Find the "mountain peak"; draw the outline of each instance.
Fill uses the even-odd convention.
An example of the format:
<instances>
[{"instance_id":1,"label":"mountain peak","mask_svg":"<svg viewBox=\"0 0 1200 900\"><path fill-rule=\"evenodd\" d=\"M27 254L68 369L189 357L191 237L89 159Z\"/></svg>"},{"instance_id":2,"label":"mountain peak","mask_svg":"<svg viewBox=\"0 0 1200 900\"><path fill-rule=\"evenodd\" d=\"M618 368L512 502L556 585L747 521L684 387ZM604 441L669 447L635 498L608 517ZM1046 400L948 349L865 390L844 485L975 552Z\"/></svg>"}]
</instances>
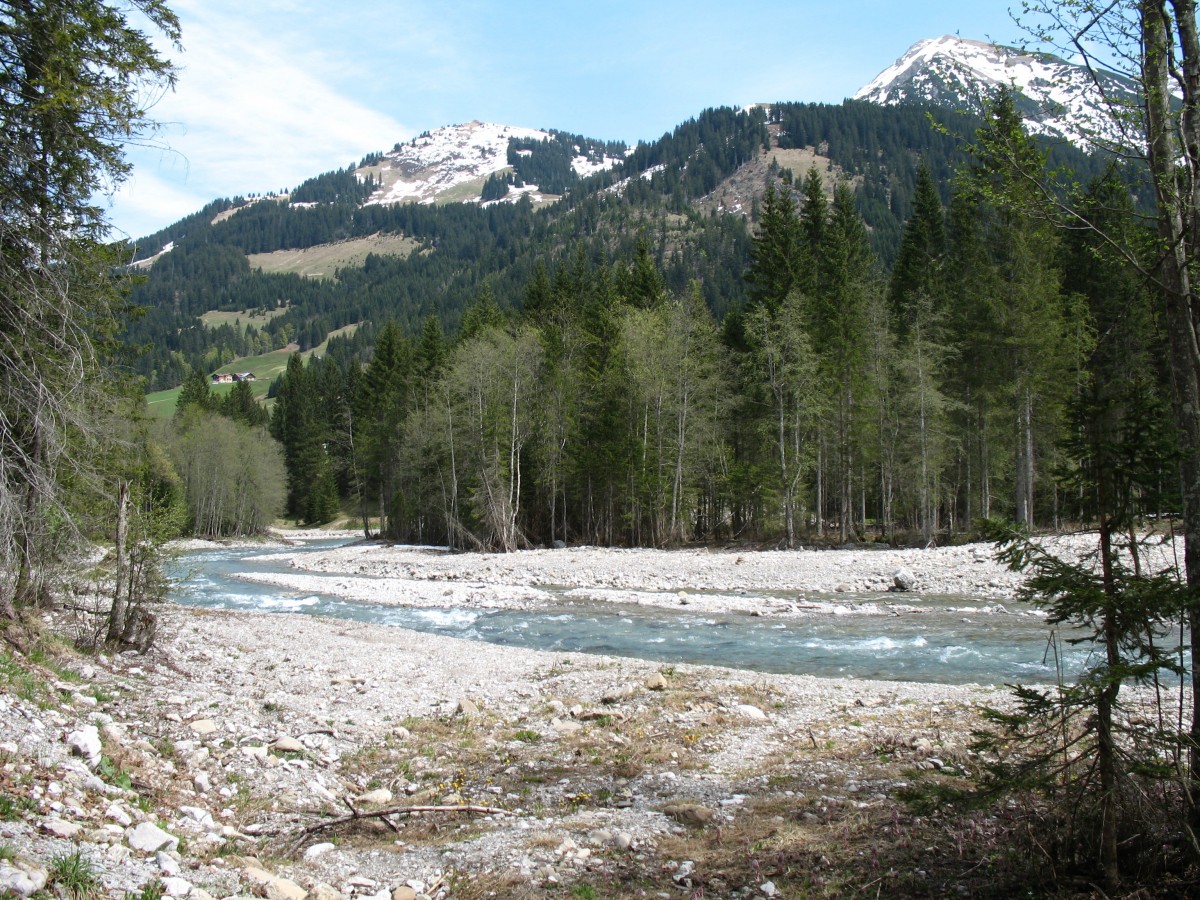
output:
<instances>
[{"instance_id":1,"label":"mountain peak","mask_svg":"<svg viewBox=\"0 0 1200 900\"><path fill-rule=\"evenodd\" d=\"M567 137L558 132L474 120L425 132L407 142L396 144L390 152L376 155L355 172L360 179L373 178L380 186L367 202L371 204L457 202L478 201L485 182L493 176L512 171L511 142L516 140L529 147L563 140ZM580 176L614 165L619 161L575 140L572 147L571 169ZM504 199L511 201L527 196L535 202L557 198L557 194L534 183L525 182L510 189ZM533 154L532 148L515 151L524 157Z\"/></svg>"},{"instance_id":2,"label":"mountain peak","mask_svg":"<svg viewBox=\"0 0 1200 900\"><path fill-rule=\"evenodd\" d=\"M1120 103L1136 101L1136 85L1119 75L1099 71L1100 87L1087 69L1052 55L948 35L916 42L903 56L855 94L853 98L881 104L921 103L967 110L979 114L1001 86L1007 86L1017 94L1018 106L1030 131L1062 138L1087 149L1097 140L1122 144L1121 135L1115 130L1105 96Z\"/></svg>"}]
</instances>

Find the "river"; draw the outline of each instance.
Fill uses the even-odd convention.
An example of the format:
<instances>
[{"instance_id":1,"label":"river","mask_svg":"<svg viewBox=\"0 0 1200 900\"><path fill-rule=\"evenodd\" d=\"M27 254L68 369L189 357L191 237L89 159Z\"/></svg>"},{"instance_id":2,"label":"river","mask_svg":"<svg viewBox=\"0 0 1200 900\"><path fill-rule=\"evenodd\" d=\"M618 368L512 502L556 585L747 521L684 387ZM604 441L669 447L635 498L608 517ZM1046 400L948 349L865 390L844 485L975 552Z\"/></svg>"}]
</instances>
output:
<instances>
[{"instance_id":1,"label":"river","mask_svg":"<svg viewBox=\"0 0 1200 900\"><path fill-rule=\"evenodd\" d=\"M1069 646L1061 632L1054 632L1032 611L1013 601L997 612L995 603L974 598L905 594L904 603L920 611L899 615L825 615L809 618L698 614L656 607L580 601L563 596L560 603L534 610L426 609L348 601L322 592L298 592L241 580L242 572L295 571L268 557L278 549L217 548L183 553L172 565L173 599L181 604L221 609L305 614L372 623L522 648L627 656L671 663L695 663L774 673L946 683L1044 683L1056 681L1060 669L1070 676L1086 664L1092 651L1088 645ZM336 546L339 541L316 541L307 545L314 550ZM859 596L863 602L885 599L877 594ZM563 595L574 586L563 585L557 591Z\"/></svg>"}]
</instances>

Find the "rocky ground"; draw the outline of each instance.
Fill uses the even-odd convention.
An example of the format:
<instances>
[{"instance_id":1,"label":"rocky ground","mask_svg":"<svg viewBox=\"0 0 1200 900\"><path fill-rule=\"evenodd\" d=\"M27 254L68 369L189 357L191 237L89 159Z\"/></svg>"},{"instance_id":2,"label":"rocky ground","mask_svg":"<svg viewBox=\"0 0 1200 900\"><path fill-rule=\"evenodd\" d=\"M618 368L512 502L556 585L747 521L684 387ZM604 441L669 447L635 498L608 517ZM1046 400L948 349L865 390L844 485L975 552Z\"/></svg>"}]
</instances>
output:
<instances>
[{"instance_id":1,"label":"rocky ground","mask_svg":"<svg viewBox=\"0 0 1200 900\"><path fill-rule=\"evenodd\" d=\"M0 656L0 893L28 896L90 875L100 896L170 897L614 897L841 896L848 877L898 895L942 895L974 864L959 835L956 867L951 836L920 836L935 844L894 859L888 855L919 826L897 797L915 783L963 783L977 766L967 746L979 705L1007 703L1003 688L819 679L496 647L389 628L295 616L214 612L160 607L159 639L147 654L81 655L71 641L87 623L66 610L47 616L46 632L63 636ZM303 558L305 566L344 573L347 596L390 580L389 594L426 602L440 590L532 603L540 585L569 583L637 602L692 602L739 610L739 590L770 590L795 608L797 591L875 591L893 585L899 570L932 592L988 591L1007 599L1016 583L978 548L915 552L734 553L565 550L499 556L455 555L366 544Z\"/></svg>"}]
</instances>

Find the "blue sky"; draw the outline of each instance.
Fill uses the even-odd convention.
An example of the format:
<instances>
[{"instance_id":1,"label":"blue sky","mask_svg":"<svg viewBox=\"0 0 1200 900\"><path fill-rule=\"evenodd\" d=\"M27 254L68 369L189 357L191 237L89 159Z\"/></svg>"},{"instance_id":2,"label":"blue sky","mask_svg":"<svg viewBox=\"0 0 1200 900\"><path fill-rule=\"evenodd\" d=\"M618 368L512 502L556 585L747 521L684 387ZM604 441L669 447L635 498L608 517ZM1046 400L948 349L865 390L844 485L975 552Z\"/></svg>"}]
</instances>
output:
<instances>
[{"instance_id":1,"label":"blue sky","mask_svg":"<svg viewBox=\"0 0 1200 900\"><path fill-rule=\"evenodd\" d=\"M218 197L275 191L441 126L477 120L566 131L609 140L653 140L707 107L778 101L841 102L921 39L957 32L966 37L1010 43L1020 38L1003 2L956 0L837 2L801 0L687 0L613 0L528 2L521 0L175 0L170 4L181 19L183 52L165 48L179 68L178 87L158 100L151 113L163 125L149 146L129 148L135 174L111 201L108 213L117 234L137 238L169 224Z\"/></svg>"}]
</instances>

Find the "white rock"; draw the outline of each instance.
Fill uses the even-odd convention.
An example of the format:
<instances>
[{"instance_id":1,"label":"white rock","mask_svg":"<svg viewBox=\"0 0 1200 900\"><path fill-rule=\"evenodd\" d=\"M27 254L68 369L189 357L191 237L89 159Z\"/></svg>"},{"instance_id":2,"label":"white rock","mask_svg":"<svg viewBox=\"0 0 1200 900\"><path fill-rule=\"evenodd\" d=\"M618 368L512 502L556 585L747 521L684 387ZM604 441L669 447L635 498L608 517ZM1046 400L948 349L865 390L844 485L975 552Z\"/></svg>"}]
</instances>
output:
<instances>
[{"instance_id":1,"label":"white rock","mask_svg":"<svg viewBox=\"0 0 1200 900\"><path fill-rule=\"evenodd\" d=\"M102 746L98 730L95 725L85 725L67 735L66 742L73 754L82 757L90 768L94 768L100 763Z\"/></svg>"},{"instance_id":2,"label":"white rock","mask_svg":"<svg viewBox=\"0 0 1200 900\"><path fill-rule=\"evenodd\" d=\"M185 898L190 896L193 891L192 885L186 880L180 877L174 876L162 878L162 885L167 896L175 898Z\"/></svg>"},{"instance_id":3,"label":"white rock","mask_svg":"<svg viewBox=\"0 0 1200 900\"><path fill-rule=\"evenodd\" d=\"M757 707L750 704L738 704L734 709L745 718L755 721L768 721L768 716L764 711Z\"/></svg>"},{"instance_id":4,"label":"white rock","mask_svg":"<svg viewBox=\"0 0 1200 900\"><path fill-rule=\"evenodd\" d=\"M308 893L304 888L289 879L279 878L273 878L266 886L266 894L267 900L306 900Z\"/></svg>"},{"instance_id":5,"label":"white rock","mask_svg":"<svg viewBox=\"0 0 1200 900\"><path fill-rule=\"evenodd\" d=\"M211 814L206 810L202 808L193 806L181 806L179 811L202 827L215 828L215 823Z\"/></svg>"},{"instance_id":6,"label":"white rock","mask_svg":"<svg viewBox=\"0 0 1200 900\"><path fill-rule=\"evenodd\" d=\"M23 898L29 897L45 888L48 880L48 871L33 861L20 855L11 860L0 860L0 894L11 894Z\"/></svg>"},{"instance_id":7,"label":"white rock","mask_svg":"<svg viewBox=\"0 0 1200 900\"><path fill-rule=\"evenodd\" d=\"M190 722L190 728L197 734L201 736L206 736L218 731L218 726L215 721L208 719L198 719Z\"/></svg>"},{"instance_id":8,"label":"white rock","mask_svg":"<svg viewBox=\"0 0 1200 900\"><path fill-rule=\"evenodd\" d=\"M130 827L133 823L133 819L129 812L117 803L113 803L107 809L105 813L106 817L122 827Z\"/></svg>"},{"instance_id":9,"label":"white rock","mask_svg":"<svg viewBox=\"0 0 1200 900\"><path fill-rule=\"evenodd\" d=\"M169 853L164 851L158 851L156 855L156 864L159 870L163 875L170 876L177 876L181 874L181 869L179 861Z\"/></svg>"},{"instance_id":10,"label":"white rock","mask_svg":"<svg viewBox=\"0 0 1200 900\"><path fill-rule=\"evenodd\" d=\"M155 853L160 850L174 850L178 848L179 839L160 828L152 822L144 822L126 831L126 842L130 848L147 853Z\"/></svg>"},{"instance_id":11,"label":"white rock","mask_svg":"<svg viewBox=\"0 0 1200 900\"><path fill-rule=\"evenodd\" d=\"M41 823L42 830L49 834L66 839L73 839L82 831L82 827L75 823L58 818L51 818Z\"/></svg>"},{"instance_id":12,"label":"white rock","mask_svg":"<svg viewBox=\"0 0 1200 900\"><path fill-rule=\"evenodd\" d=\"M361 795L357 798L360 803L368 805L385 805L389 803L393 800L393 793L389 790L385 788L380 788Z\"/></svg>"},{"instance_id":13,"label":"white rock","mask_svg":"<svg viewBox=\"0 0 1200 900\"><path fill-rule=\"evenodd\" d=\"M306 849L303 855L305 860L314 860L336 849L336 845L332 843L327 842L315 844Z\"/></svg>"},{"instance_id":14,"label":"white rock","mask_svg":"<svg viewBox=\"0 0 1200 900\"><path fill-rule=\"evenodd\" d=\"M476 704L469 699L463 698L458 701L454 710L454 715L459 715L465 718L471 718L479 715L479 710Z\"/></svg>"}]
</instances>

